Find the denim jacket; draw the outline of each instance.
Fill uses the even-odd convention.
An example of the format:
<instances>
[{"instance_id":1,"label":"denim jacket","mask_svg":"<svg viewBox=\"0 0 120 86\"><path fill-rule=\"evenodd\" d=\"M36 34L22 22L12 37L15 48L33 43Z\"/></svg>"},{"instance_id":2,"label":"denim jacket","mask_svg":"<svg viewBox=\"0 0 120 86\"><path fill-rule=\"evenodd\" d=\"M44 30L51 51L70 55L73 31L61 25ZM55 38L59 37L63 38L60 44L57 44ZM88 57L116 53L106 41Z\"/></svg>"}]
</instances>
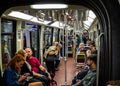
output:
<instances>
[{"instance_id":1,"label":"denim jacket","mask_svg":"<svg viewBox=\"0 0 120 86\"><path fill-rule=\"evenodd\" d=\"M5 86L19 86L20 84L18 81L20 75L17 74L14 69L10 68L6 68L4 71L3 78L5 82Z\"/></svg>"}]
</instances>

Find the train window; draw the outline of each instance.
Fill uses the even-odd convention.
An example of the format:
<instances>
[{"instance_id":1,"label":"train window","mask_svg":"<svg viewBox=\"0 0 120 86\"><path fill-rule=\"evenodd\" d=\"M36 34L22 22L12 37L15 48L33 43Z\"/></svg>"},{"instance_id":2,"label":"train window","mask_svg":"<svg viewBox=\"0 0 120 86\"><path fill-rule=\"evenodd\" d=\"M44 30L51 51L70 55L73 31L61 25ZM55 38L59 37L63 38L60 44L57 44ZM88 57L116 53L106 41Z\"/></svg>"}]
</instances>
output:
<instances>
[{"instance_id":1,"label":"train window","mask_svg":"<svg viewBox=\"0 0 120 86\"><path fill-rule=\"evenodd\" d=\"M4 70L4 68L5 68L7 64L10 60L13 53L12 54L12 49L14 49L10 46L12 46L13 38L13 21L5 19L2 19L1 29L2 27L1 32L1 36L2 34L1 39L2 44L1 42L2 50L1 48L2 52L2 62L3 66L2 64Z\"/></svg>"},{"instance_id":2,"label":"train window","mask_svg":"<svg viewBox=\"0 0 120 86\"><path fill-rule=\"evenodd\" d=\"M13 26L13 22L9 20L2 20L2 22L1 26L2 24L1 29L2 27L1 32L4 33L12 33L13 29L12 30Z\"/></svg>"}]
</instances>

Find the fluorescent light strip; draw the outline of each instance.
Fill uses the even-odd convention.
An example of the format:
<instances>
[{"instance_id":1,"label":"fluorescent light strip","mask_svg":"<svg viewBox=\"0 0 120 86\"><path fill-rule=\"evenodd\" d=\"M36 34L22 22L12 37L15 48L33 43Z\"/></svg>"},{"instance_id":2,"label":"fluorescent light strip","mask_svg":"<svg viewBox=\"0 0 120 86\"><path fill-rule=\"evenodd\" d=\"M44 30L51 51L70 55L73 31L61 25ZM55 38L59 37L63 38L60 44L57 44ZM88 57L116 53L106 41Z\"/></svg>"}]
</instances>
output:
<instances>
[{"instance_id":1,"label":"fluorescent light strip","mask_svg":"<svg viewBox=\"0 0 120 86\"><path fill-rule=\"evenodd\" d=\"M36 4L34 5L29 6L34 9L56 9L67 8L69 6L65 4Z\"/></svg>"},{"instance_id":2,"label":"fluorescent light strip","mask_svg":"<svg viewBox=\"0 0 120 86\"><path fill-rule=\"evenodd\" d=\"M17 11L12 11L12 12L8 14L10 16L22 19L29 20L33 18L33 16L27 14Z\"/></svg>"},{"instance_id":3,"label":"fluorescent light strip","mask_svg":"<svg viewBox=\"0 0 120 86\"><path fill-rule=\"evenodd\" d=\"M51 21L45 21L44 19L44 22L38 21L39 20L35 17L33 17L30 21L38 23L43 24L45 25L49 23Z\"/></svg>"},{"instance_id":4,"label":"fluorescent light strip","mask_svg":"<svg viewBox=\"0 0 120 86\"><path fill-rule=\"evenodd\" d=\"M12 12L8 14L10 16L21 19L26 20L28 20L32 22L42 24L42 25L46 25L52 21L45 21L44 19L44 22L38 21L37 17L32 16L18 11L12 11ZM62 29L64 27L63 23L59 22L60 21L55 21L54 23L49 26L60 28Z\"/></svg>"}]
</instances>

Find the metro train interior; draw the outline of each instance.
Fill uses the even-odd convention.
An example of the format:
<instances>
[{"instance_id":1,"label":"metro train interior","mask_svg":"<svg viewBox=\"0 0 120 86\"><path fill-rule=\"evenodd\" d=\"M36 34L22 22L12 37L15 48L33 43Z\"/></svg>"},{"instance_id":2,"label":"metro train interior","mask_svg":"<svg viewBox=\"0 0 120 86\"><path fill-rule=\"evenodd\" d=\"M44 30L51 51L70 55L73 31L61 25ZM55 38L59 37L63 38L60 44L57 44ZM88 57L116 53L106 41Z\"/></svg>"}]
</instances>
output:
<instances>
[{"instance_id":1,"label":"metro train interior","mask_svg":"<svg viewBox=\"0 0 120 86\"><path fill-rule=\"evenodd\" d=\"M93 0L95 1L89 0L82 0L78 1L68 0L63 1L61 0L56 1L52 0L50 3L49 0L39 1L30 0L32 1L25 0L27 1L22 1L18 0L18 2L14 1L9 2L9 0L7 3L3 2L4 6L2 5L0 15L1 13L0 22L0 26L1 24L0 30L1 34L0 39L1 37L0 46L1 50L0 51L1 55L0 56L0 67L1 77L2 77L4 70L11 59L14 56L15 52L26 47L31 47L34 56L37 57L43 66L46 67L46 65L43 58L44 56L45 51L47 48L47 46L52 46L53 42L57 42L61 44L60 40L62 35L66 35L67 39L63 40L66 46L62 46L62 54L61 54L59 54L60 64L59 62L58 70L55 71L55 75L54 80L57 81L57 86L71 86L72 80L78 71L80 71L82 66L84 66L85 65L77 62L79 54L77 54L77 36L78 34L81 39L81 41L85 43L85 47L89 47L86 40L91 40L93 41L97 51L97 63L96 86L105 86L106 82L110 80L118 80L120 79L119 74L120 70L119 66L120 64L119 51L118 51L120 47L119 37L119 33L120 23L119 25L120 17L120 5L119 0L112 0L108 1L100 0ZM33 8L33 3L41 4L41 7L46 3L48 7L38 8ZM65 7L60 7L61 3ZM86 58L87 57L84 57L84 62ZM64 52L64 49L66 49L66 52ZM65 53L65 56L61 55ZM57 6L55 5L57 2ZM56 6L51 6L54 5ZM86 39L85 41L84 38ZM74 39L74 44L73 42Z\"/></svg>"}]
</instances>

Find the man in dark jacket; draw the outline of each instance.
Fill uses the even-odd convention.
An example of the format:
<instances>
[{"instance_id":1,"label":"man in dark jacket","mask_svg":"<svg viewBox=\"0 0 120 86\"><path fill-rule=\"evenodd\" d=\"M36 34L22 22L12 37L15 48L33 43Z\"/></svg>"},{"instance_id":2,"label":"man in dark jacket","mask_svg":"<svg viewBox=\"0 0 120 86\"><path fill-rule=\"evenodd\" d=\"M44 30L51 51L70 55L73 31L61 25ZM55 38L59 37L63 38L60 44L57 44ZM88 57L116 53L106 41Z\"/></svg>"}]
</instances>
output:
<instances>
[{"instance_id":1,"label":"man in dark jacket","mask_svg":"<svg viewBox=\"0 0 120 86\"><path fill-rule=\"evenodd\" d=\"M90 68L86 76L79 82L71 86L96 86L96 68L97 64L96 66L97 62L97 55L95 54L93 54L87 57L87 63Z\"/></svg>"}]
</instances>

